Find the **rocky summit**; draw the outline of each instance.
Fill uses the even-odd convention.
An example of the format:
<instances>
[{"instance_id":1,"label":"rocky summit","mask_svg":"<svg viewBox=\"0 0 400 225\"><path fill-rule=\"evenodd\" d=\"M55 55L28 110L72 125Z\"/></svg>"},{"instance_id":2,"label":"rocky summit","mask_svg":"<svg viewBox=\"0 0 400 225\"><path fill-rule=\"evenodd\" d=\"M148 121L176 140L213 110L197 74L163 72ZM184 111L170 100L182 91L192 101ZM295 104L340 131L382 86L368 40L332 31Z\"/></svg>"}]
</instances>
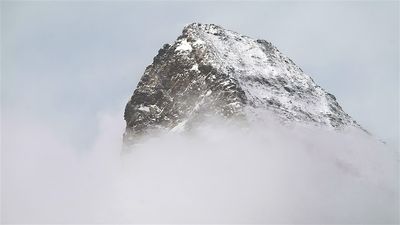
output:
<instances>
[{"instance_id":1,"label":"rocky summit","mask_svg":"<svg viewBox=\"0 0 400 225\"><path fill-rule=\"evenodd\" d=\"M206 118L216 116L229 119L236 118L245 121L258 120L263 113L269 113L278 121L285 122L298 122L335 129L340 129L351 126L360 127L348 114L343 111L333 95L327 92L315 83L311 77L307 75L290 59L284 55L273 45L268 41L251 38L213 24L192 23L184 28L182 33L173 44L165 44L154 58L153 63L147 67L130 100L126 106L124 117L126 121L126 131L124 135L124 143L128 145L134 143L137 139L153 130L165 129L173 131L183 131L189 129Z\"/></svg>"}]
</instances>

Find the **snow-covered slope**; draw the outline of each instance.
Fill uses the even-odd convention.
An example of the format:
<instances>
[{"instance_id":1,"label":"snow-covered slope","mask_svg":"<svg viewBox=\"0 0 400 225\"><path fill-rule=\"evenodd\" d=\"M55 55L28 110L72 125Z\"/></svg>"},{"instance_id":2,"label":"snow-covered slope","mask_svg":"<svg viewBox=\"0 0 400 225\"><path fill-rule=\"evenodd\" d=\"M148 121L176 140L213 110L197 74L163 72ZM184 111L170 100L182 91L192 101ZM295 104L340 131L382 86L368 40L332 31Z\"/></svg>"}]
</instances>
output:
<instances>
[{"instance_id":1,"label":"snow-covered slope","mask_svg":"<svg viewBox=\"0 0 400 225\"><path fill-rule=\"evenodd\" d=\"M193 23L184 28L182 34L172 45L166 44L159 51L152 64L147 67L131 99L126 106L125 117L127 124L124 140L126 144L134 142L135 138L154 129L186 130L208 117L217 116L225 118L235 118L246 121L251 120L258 120L266 113L272 114L276 119L285 122L297 122L338 129L350 126L360 127L350 116L343 111L333 95L326 92L287 57L282 54L277 48L267 41L254 39L212 24L205 24Z\"/></svg>"}]
</instances>

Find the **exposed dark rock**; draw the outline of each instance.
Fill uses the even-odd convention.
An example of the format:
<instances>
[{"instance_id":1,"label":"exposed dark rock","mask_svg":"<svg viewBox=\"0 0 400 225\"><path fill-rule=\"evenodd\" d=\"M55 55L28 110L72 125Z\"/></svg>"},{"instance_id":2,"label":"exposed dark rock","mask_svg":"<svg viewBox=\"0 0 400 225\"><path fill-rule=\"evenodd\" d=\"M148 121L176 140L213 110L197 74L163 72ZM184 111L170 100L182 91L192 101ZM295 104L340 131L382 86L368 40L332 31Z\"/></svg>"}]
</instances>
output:
<instances>
[{"instance_id":1,"label":"exposed dark rock","mask_svg":"<svg viewBox=\"0 0 400 225\"><path fill-rule=\"evenodd\" d=\"M265 40L256 40L222 28L218 25L193 23L185 27L182 33L172 45L166 44L160 49L152 64L147 67L133 95L127 105L124 116L127 124L124 136L124 143L130 145L141 136L152 130L164 129L173 130L185 130L207 117L215 115L225 118L241 118L245 120L253 117L262 111L273 112L277 119L283 121L293 121L340 129L349 126L358 126L350 116L345 113L336 101L335 97L322 89L291 60L279 52L277 48Z\"/></svg>"}]
</instances>

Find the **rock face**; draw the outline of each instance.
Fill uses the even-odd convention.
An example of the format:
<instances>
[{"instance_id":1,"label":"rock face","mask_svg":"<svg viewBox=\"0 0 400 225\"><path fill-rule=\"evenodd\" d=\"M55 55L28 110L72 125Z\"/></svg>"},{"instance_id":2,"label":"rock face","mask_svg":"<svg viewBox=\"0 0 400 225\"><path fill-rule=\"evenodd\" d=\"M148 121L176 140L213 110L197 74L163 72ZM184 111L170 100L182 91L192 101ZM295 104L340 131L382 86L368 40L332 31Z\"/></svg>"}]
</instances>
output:
<instances>
[{"instance_id":1,"label":"rock face","mask_svg":"<svg viewBox=\"0 0 400 225\"><path fill-rule=\"evenodd\" d=\"M326 92L287 57L280 53L278 49L270 43L264 40L257 40L223 28L217 25L193 23L184 28L182 34L172 45L166 44L160 49L152 64L147 67L133 95L126 106L124 117L127 124L123 142L128 145L135 142L136 138L141 136L152 130L163 129L169 129L174 131L187 129L206 118L216 115L225 118L237 118L245 120L256 120L261 113L266 112L272 113L277 119L283 122L293 121L338 129L349 126L360 127L350 116L343 111L333 95Z\"/></svg>"}]
</instances>

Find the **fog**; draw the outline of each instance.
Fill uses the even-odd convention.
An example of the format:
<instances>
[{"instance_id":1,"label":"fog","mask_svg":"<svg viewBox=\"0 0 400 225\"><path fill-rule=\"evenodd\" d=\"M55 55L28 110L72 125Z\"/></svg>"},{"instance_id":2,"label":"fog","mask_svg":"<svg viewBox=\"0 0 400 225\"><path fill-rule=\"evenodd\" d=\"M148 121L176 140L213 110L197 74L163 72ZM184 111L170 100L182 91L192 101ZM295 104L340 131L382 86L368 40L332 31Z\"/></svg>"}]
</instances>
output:
<instances>
[{"instance_id":1,"label":"fog","mask_svg":"<svg viewBox=\"0 0 400 225\"><path fill-rule=\"evenodd\" d=\"M285 2L262 1L242 2L128 1L34 1L1 1L1 60L1 211L0 220L4 223L136 223L177 222L296 223L383 223L398 222L398 152L399 122L399 3L395 1L341 2ZM245 128L213 121L188 134L172 133L158 134L134 147L132 153L121 156L121 144L124 125L122 110L115 112L111 110L123 108L147 66L164 43L174 41L185 25L192 22L213 23L249 36L270 41L289 57L326 90L335 95L343 109L365 128L372 133L372 137L351 129L341 133L294 125L285 128L270 121L264 124L253 124ZM385 145L375 139L385 140Z\"/></svg>"},{"instance_id":2,"label":"fog","mask_svg":"<svg viewBox=\"0 0 400 225\"><path fill-rule=\"evenodd\" d=\"M124 123L121 112L98 113L98 134L95 141L87 151L82 151L71 145L59 131L52 130L47 124L28 117L10 117L2 124L7 132L3 133L2 166L2 222L7 223L326 223L398 223L398 154L370 135L354 129L337 132L319 128L296 125L283 126L275 123L273 119L247 126L221 123L219 119L209 121L188 133L165 132L149 137L133 147L129 154L120 154Z\"/></svg>"}]
</instances>

